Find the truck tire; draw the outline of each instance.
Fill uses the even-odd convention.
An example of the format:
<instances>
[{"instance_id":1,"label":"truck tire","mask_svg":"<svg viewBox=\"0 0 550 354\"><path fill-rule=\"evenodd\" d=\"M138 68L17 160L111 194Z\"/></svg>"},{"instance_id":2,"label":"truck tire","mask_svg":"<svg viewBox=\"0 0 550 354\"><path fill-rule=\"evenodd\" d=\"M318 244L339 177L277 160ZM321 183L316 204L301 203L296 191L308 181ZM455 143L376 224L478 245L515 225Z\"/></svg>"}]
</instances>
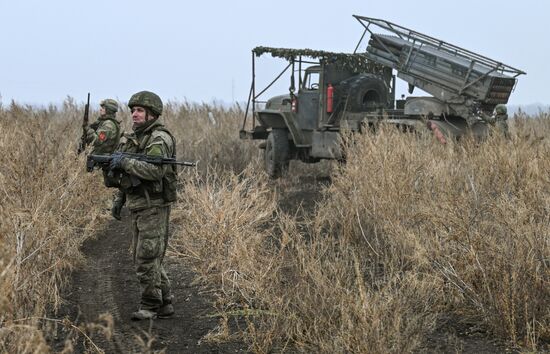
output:
<instances>
[{"instance_id":1,"label":"truck tire","mask_svg":"<svg viewBox=\"0 0 550 354\"><path fill-rule=\"evenodd\" d=\"M388 106L389 96L389 89L383 79L373 74L361 74L346 80L340 83L340 87L338 91L341 93L342 101L341 103L342 107L346 106L346 111L353 112L366 112L375 110L382 107L386 108Z\"/></svg>"},{"instance_id":2,"label":"truck tire","mask_svg":"<svg viewBox=\"0 0 550 354\"><path fill-rule=\"evenodd\" d=\"M281 177L282 174L288 170L289 162L289 149L288 132L284 129L272 129L268 136L266 143L264 154L265 169L268 175L273 179Z\"/></svg>"}]
</instances>

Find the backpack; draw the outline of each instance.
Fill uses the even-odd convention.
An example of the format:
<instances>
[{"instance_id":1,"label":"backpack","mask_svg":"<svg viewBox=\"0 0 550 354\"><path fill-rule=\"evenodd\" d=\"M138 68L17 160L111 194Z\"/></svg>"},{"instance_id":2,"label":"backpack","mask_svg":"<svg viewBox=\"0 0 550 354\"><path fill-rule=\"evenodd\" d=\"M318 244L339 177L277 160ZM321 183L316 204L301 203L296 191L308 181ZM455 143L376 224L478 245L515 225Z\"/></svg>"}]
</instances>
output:
<instances>
[{"instance_id":1,"label":"backpack","mask_svg":"<svg viewBox=\"0 0 550 354\"><path fill-rule=\"evenodd\" d=\"M177 199L177 190L178 174L177 165L171 165L167 171L162 179L162 193L163 199L167 202L175 202ZM165 132L171 137L173 144L173 153L172 157L176 159L176 141L174 137L165 127L160 127L154 130L160 130Z\"/></svg>"}]
</instances>

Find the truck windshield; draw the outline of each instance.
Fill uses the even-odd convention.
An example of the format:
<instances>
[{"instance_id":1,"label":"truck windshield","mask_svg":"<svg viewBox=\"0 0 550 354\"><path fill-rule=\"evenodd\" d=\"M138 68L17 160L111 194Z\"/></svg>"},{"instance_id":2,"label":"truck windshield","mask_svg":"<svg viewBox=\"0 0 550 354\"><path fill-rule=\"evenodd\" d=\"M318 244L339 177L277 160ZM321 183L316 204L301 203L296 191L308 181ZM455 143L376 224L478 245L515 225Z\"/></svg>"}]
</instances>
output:
<instances>
[{"instance_id":1,"label":"truck windshield","mask_svg":"<svg viewBox=\"0 0 550 354\"><path fill-rule=\"evenodd\" d=\"M303 88L307 90L318 90L319 88L319 72L306 72L303 84Z\"/></svg>"}]
</instances>

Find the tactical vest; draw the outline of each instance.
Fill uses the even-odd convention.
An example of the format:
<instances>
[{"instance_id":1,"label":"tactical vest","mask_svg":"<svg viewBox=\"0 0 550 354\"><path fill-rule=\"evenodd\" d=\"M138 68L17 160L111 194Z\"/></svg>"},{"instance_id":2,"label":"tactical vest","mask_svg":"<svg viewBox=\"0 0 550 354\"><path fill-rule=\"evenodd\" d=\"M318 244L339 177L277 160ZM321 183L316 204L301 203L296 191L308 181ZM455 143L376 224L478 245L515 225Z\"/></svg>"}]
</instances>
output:
<instances>
[{"instance_id":1,"label":"tactical vest","mask_svg":"<svg viewBox=\"0 0 550 354\"><path fill-rule=\"evenodd\" d=\"M94 123L90 124L90 129L91 127L94 131L98 131L97 130L101 124L103 122L107 120L111 121L116 126L117 130L117 136L120 136L120 122L115 119L110 117L106 117L106 118L96 120Z\"/></svg>"},{"instance_id":2,"label":"tactical vest","mask_svg":"<svg viewBox=\"0 0 550 354\"><path fill-rule=\"evenodd\" d=\"M161 181L153 181L141 180L141 184L135 188L128 185L125 177L121 178L121 186L128 194L137 194L143 196L148 200L161 198L166 202L173 202L177 200L177 165L170 165ZM136 140L129 138L122 151L136 153L144 153L147 146L152 136L155 131L162 131L168 134L172 140L173 148L172 156L166 156L176 158L176 141L173 135L163 126L157 126L159 127L154 127L138 140L138 144L136 146Z\"/></svg>"},{"instance_id":3,"label":"tactical vest","mask_svg":"<svg viewBox=\"0 0 550 354\"><path fill-rule=\"evenodd\" d=\"M113 145L112 146L112 151L108 151L108 153L113 153L116 148L119 144L119 143L121 136L120 122L118 121L113 117L104 117L106 118L101 118L94 122L95 123L90 124L90 128L97 132L102 123L106 122L104 121L109 121L113 123L116 129L115 134L114 140L109 146Z\"/></svg>"},{"instance_id":4,"label":"tactical vest","mask_svg":"<svg viewBox=\"0 0 550 354\"><path fill-rule=\"evenodd\" d=\"M163 199L167 202L175 202L177 199L177 175L178 177L177 165L171 165L168 169L163 177L161 182L162 186L162 191ZM159 130L167 133L170 137L172 141L173 147L173 151L172 158L176 159L176 142L175 138L166 128L162 126L153 130Z\"/></svg>"}]
</instances>

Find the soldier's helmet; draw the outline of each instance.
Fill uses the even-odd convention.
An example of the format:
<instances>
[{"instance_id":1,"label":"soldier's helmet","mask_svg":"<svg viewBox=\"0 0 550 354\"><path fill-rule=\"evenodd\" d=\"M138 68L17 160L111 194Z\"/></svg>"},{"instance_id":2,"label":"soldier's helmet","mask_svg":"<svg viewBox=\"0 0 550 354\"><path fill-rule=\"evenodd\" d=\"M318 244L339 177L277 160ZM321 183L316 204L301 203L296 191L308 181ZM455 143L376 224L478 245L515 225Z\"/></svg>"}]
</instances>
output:
<instances>
[{"instance_id":1,"label":"soldier's helmet","mask_svg":"<svg viewBox=\"0 0 550 354\"><path fill-rule=\"evenodd\" d=\"M148 109L157 116L161 116L163 109L163 104L161 98L156 94L152 92L148 91L141 91L131 96L130 101L129 99L128 105L131 109L135 106L140 106Z\"/></svg>"},{"instance_id":2,"label":"soldier's helmet","mask_svg":"<svg viewBox=\"0 0 550 354\"><path fill-rule=\"evenodd\" d=\"M116 113L118 110L118 103L116 100L107 98L101 101L100 104L101 107L105 108L106 112L109 113Z\"/></svg>"},{"instance_id":3,"label":"soldier's helmet","mask_svg":"<svg viewBox=\"0 0 550 354\"><path fill-rule=\"evenodd\" d=\"M498 114L507 114L507 109L506 105L502 104L497 104L495 108L495 113Z\"/></svg>"}]
</instances>

